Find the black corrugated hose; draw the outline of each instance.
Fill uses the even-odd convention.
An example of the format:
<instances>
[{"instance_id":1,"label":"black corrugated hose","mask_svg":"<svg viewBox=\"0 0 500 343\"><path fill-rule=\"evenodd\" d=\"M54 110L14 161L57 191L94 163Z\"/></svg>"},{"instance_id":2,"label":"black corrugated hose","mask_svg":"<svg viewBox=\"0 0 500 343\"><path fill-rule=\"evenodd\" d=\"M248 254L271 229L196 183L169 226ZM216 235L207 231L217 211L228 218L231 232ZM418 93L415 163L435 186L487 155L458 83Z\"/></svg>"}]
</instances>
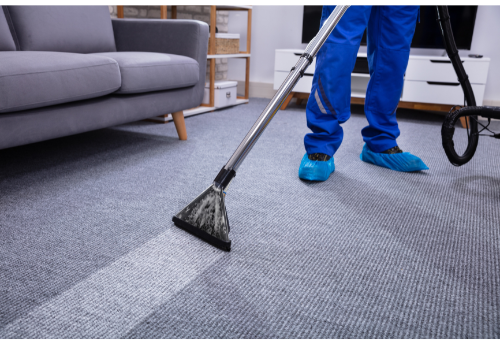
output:
<instances>
[{"instance_id":1,"label":"black corrugated hose","mask_svg":"<svg viewBox=\"0 0 500 343\"><path fill-rule=\"evenodd\" d=\"M479 138L478 133L477 112L480 108L476 107L475 97L467 75L460 59L451 28L450 19L447 6L436 6L438 19L440 25L447 54L448 54L464 93L467 107L464 107L456 111L451 111L446 117L442 126L442 144L446 154L451 163L456 166L460 166L468 162L473 156L477 147ZM467 120L470 127L470 134L468 134L468 145L463 155L458 155L455 149L453 139L455 128L455 124L459 117L470 116L472 120Z\"/></svg>"}]
</instances>

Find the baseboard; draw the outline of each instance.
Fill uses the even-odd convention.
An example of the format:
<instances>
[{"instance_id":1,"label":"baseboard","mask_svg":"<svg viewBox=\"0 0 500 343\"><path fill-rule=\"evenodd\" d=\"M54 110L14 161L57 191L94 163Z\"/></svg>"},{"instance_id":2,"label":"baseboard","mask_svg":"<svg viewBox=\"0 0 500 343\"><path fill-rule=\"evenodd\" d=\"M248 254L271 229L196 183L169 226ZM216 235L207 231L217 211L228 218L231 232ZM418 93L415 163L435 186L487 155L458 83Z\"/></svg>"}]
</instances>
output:
<instances>
[{"instance_id":1,"label":"baseboard","mask_svg":"<svg viewBox=\"0 0 500 343\"><path fill-rule=\"evenodd\" d=\"M273 88L273 83L249 82L249 97L265 98L270 99L274 96L276 92ZM238 86L237 91L239 95L244 95L244 88L245 84L244 81L238 81Z\"/></svg>"},{"instance_id":2,"label":"baseboard","mask_svg":"<svg viewBox=\"0 0 500 343\"><path fill-rule=\"evenodd\" d=\"M483 105L486 106L491 106L500 107L500 101L498 100L488 100L484 99L483 101Z\"/></svg>"}]
</instances>

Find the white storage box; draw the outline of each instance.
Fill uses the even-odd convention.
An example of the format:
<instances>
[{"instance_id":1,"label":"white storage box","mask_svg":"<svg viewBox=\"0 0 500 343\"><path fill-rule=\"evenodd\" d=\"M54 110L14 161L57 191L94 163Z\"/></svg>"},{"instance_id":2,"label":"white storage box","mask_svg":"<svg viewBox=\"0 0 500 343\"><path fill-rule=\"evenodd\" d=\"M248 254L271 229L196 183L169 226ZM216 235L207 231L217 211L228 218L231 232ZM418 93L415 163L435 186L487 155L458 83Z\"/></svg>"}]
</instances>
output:
<instances>
[{"instance_id":1,"label":"white storage box","mask_svg":"<svg viewBox=\"0 0 500 343\"><path fill-rule=\"evenodd\" d=\"M214 85L214 106L218 108L219 107L230 106L236 104L237 92L237 81L216 81ZM205 86L203 102L205 104L209 104L210 98L209 99L210 84L206 82Z\"/></svg>"}]
</instances>

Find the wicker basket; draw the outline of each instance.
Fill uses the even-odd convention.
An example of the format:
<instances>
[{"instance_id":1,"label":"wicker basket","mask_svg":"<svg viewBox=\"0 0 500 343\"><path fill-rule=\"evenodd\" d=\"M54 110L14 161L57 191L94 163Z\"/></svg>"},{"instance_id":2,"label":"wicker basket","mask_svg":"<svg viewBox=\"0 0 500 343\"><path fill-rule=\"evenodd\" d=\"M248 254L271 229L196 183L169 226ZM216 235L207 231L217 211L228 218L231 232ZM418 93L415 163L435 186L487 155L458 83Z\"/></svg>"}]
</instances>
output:
<instances>
[{"instance_id":1,"label":"wicker basket","mask_svg":"<svg viewBox=\"0 0 500 343\"><path fill-rule=\"evenodd\" d=\"M215 54L235 54L239 53L239 34L216 33L215 40ZM211 39L209 36L209 50L211 43Z\"/></svg>"}]
</instances>

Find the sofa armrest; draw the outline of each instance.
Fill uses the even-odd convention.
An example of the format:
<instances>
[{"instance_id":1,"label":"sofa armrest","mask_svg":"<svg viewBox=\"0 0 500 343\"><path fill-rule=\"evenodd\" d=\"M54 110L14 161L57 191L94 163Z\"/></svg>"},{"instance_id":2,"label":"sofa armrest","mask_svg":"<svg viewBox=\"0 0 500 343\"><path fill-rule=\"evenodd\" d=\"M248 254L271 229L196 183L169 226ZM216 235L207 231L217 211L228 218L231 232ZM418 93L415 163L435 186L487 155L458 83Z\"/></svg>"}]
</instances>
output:
<instances>
[{"instance_id":1,"label":"sofa armrest","mask_svg":"<svg viewBox=\"0 0 500 343\"><path fill-rule=\"evenodd\" d=\"M185 56L195 59L199 64L199 68L200 74L199 81L195 86L191 88L189 107L176 109L178 111L188 108L199 106L202 101L205 87L205 83L209 32L208 25L204 22L193 20L142 19L113 19L112 22L117 51L134 51L167 53Z\"/></svg>"},{"instance_id":2,"label":"sofa armrest","mask_svg":"<svg viewBox=\"0 0 500 343\"><path fill-rule=\"evenodd\" d=\"M135 51L169 53L186 56L195 59L203 70L203 76L205 75L208 46L209 29L207 24L203 22L195 20L142 19L112 19L113 28L117 51Z\"/></svg>"}]
</instances>

